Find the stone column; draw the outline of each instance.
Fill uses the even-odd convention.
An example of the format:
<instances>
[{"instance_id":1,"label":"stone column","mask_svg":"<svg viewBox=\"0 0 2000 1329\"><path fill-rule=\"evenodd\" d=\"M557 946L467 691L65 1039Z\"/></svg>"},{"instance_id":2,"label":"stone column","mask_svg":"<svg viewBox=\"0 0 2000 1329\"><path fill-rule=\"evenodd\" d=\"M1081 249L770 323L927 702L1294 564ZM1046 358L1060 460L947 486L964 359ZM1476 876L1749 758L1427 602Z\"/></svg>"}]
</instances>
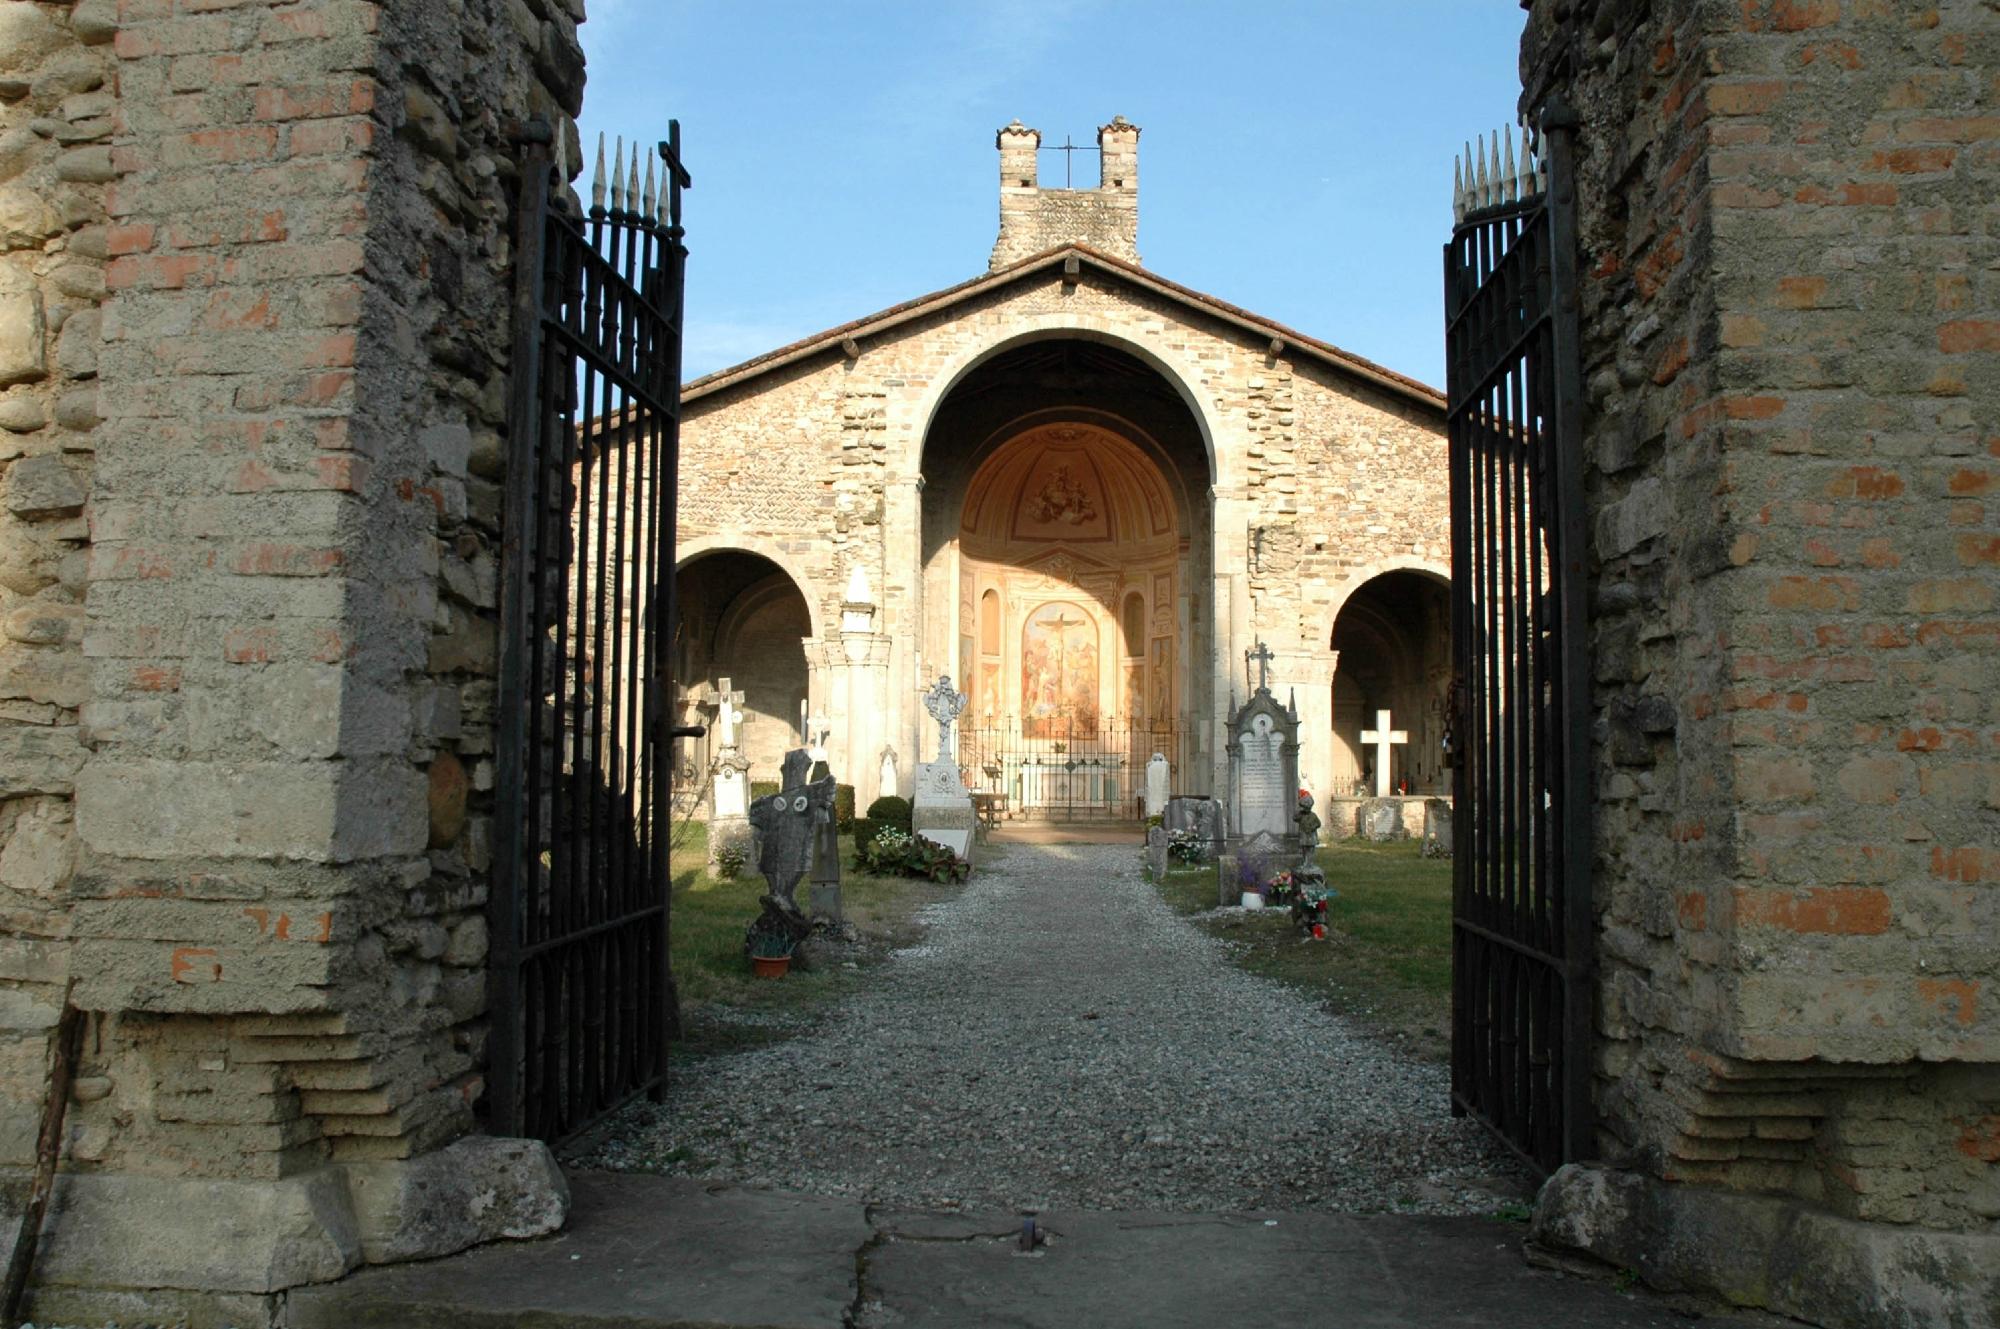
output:
<instances>
[{"instance_id":1,"label":"stone column","mask_svg":"<svg viewBox=\"0 0 2000 1329\"><path fill-rule=\"evenodd\" d=\"M1277 680L1282 680L1288 699L1295 698L1299 720L1299 770L1302 781L1311 789L1322 807L1331 792L1333 767L1332 738L1332 682L1336 667L1337 651L1307 649L1279 654L1274 670L1274 692Z\"/></svg>"},{"instance_id":2,"label":"stone column","mask_svg":"<svg viewBox=\"0 0 2000 1329\"><path fill-rule=\"evenodd\" d=\"M924 481L920 473L890 478L884 486L882 611L874 628L891 640L887 663L888 695L884 698L882 719L886 740L897 748L906 772L916 759L920 712L915 698L920 684L917 672L925 609L923 570L921 560L921 503ZM870 759L879 757L879 749L863 755Z\"/></svg>"}]
</instances>

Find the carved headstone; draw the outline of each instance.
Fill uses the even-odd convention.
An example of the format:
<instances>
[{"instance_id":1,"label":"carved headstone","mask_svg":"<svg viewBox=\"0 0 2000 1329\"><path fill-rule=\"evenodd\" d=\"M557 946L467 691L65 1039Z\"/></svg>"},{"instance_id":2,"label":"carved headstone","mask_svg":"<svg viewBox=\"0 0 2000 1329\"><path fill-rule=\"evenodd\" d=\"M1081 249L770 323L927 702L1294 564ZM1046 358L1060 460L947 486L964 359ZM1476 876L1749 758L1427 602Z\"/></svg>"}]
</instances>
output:
<instances>
[{"instance_id":1,"label":"carved headstone","mask_svg":"<svg viewBox=\"0 0 2000 1329\"><path fill-rule=\"evenodd\" d=\"M1423 839L1420 851L1424 857L1449 858L1453 856L1453 806L1449 799L1429 798L1424 803Z\"/></svg>"},{"instance_id":2,"label":"carved headstone","mask_svg":"<svg viewBox=\"0 0 2000 1329\"><path fill-rule=\"evenodd\" d=\"M1274 870L1292 862L1297 849L1295 817L1298 789L1298 718L1295 708L1278 703L1269 691L1267 671L1252 696L1230 716L1228 724L1229 802L1228 834L1219 888L1222 903L1232 903L1241 876L1252 863L1261 863ZM1261 647L1250 659L1267 670L1270 655Z\"/></svg>"},{"instance_id":3,"label":"carved headstone","mask_svg":"<svg viewBox=\"0 0 2000 1329\"><path fill-rule=\"evenodd\" d=\"M1168 835L1163 825L1149 826L1147 832L1147 865L1153 881L1157 882L1164 879L1167 867Z\"/></svg>"},{"instance_id":4,"label":"carved headstone","mask_svg":"<svg viewBox=\"0 0 2000 1329\"><path fill-rule=\"evenodd\" d=\"M788 913L799 914L795 891L812 861L814 829L820 809L832 812L835 782L830 778L810 783L803 781L804 751L795 749L785 760L788 778L793 774L793 757L800 758L798 776L777 793L760 797L750 804L749 819L756 833L757 867L768 883L768 898L778 900Z\"/></svg>"},{"instance_id":5,"label":"carved headstone","mask_svg":"<svg viewBox=\"0 0 2000 1329\"><path fill-rule=\"evenodd\" d=\"M1403 820L1403 800L1395 797L1369 799L1362 803L1359 817L1361 834L1370 841L1382 842L1406 838L1407 833Z\"/></svg>"},{"instance_id":6,"label":"carved headstone","mask_svg":"<svg viewBox=\"0 0 2000 1329\"><path fill-rule=\"evenodd\" d=\"M816 806L812 863L810 875L810 913L815 920L824 919L836 926L844 923L837 813L837 783L835 800ZM813 783L834 781L824 762L816 762L813 769Z\"/></svg>"},{"instance_id":7,"label":"carved headstone","mask_svg":"<svg viewBox=\"0 0 2000 1329\"><path fill-rule=\"evenodd\" d=\"M1145 775L1145 812L1148 817L1162 814L1169 795L1170 767L1164 754L1156 752L1147 763Z\"/></svg>"}]
</instances>

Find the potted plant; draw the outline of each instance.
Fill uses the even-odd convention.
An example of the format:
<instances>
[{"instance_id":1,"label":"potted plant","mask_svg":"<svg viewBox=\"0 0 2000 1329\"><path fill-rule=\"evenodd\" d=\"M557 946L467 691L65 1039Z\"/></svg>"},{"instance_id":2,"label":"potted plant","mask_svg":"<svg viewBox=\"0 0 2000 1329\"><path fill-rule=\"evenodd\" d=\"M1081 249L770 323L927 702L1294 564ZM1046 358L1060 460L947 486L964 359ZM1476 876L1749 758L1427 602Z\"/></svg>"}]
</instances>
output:
<instances>
[{"instance_id":1,"label":"potted plant","mask_svg":"<svg viewBox=\"0 0 2000 1329\"><path fill-rule=\"evenodd\" d=\"M775 933L765 932L756 936L751 943L751 959L753 974L761 978L781 978L787 974L795 945L786 937Z\"/></svg>"}]
</instances>

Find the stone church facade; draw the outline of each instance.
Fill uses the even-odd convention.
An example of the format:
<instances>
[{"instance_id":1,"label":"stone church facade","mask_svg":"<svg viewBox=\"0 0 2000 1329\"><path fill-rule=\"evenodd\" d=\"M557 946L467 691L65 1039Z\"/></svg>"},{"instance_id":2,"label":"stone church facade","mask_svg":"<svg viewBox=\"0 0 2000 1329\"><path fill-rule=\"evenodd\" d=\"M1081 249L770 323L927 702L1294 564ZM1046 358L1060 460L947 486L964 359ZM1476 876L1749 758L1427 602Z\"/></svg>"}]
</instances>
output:
<instances>
[{"instance_id":1,"label":"stone church facade","mask_svg":"<svg viewBox=\"0 0 2000 1329\"><path fill-rule=\"evenodd\" d=\"M1276 654L1271 681L1302 715L1302 779L1321 795L1351 795L1369 768L1358 736L1386 708L1411 738L1393 757L1395 783L1442 792L1440 745L1446 679L1448 530L1440 395L1416 381L1156 275L1138 263L1138 128L1119 118L1099 130L1103 178L1095 189L1043 189L1036 181L1036 132L1016 122L998 132L1001 228L986 274L689 383L685 392L680 494L681 624L674 664L698 719L704 682L744 692L753 775L806 737L804 720L823 715L833 765L866 802L932 754L917 694L945 673L971 696L962 758L970 781L1032 816L1039 792L1020 762L1090 750L1124 771L1093 788L1096 811L1131 814L1138 773L1153 750L1169 754L1181 792L1211 793L1227 763L1219 737L1233 701L1246 696L1245 655L1261 642ZM694 750L680 767L698 781L704 763Z\"/></svg>"}]
</instances>

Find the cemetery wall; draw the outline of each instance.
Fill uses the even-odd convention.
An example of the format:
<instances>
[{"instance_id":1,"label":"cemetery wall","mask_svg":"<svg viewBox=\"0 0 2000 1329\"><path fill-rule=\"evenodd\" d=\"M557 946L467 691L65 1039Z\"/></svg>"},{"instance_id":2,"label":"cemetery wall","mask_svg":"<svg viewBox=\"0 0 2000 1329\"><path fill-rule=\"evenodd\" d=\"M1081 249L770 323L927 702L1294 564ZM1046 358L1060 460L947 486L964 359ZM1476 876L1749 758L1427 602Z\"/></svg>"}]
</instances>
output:
<instances>
[{"instance_id":1,"label":"cemetery wall","mask_svg":"<svg viewBox=\"0 0 2000 1329\"><path fill-rule=\"evenodd\" d=\"M1858 0L1566 4L1537 0L1522 44L1525 107L1560 92L1580 117L1578 179L1596 705L1600 1147L1606 1160L1657 1178L1793 1196L1851 1218L1987 1232L2000 1209L2000 989L1996 729L1995 485L2000 298L1993 233L2000 33L1976 0L1914 5Z\"/></svg>"},{"instance_id":2,"label":"cemetery wall","mask_svg":"<svg viewBox=\"0 0 2000 1329\"><path fill-rule=\"evenodd\" d=\"M819 352L761 372L724 371L690 384L682 437L680 516L683 546L742 548L769 556L792 575L822 625L838 624L848 574L858 563L882 606L873 628L900 643L949 642L954 633L925 625L917 499L929 415L959 375L987 354L1030 336L1079 335L1133 348L1178 377L1212 442L1211 511L1193 515L1196 532L1213 522L1215 587L1195 589L1203 612L1217 615L1217 727L1246 649L1260 635L1279 655L1273 686L1296 686L1316 728L1330 726L1331 631L1340 603L1367 578L1399 566L1449 570L1442 411L1376 388L1292 347L1272 355L1268 337L1233 328L1092 264L1069 286L1056 264L877 333L857 332L859 356L850 360L832 337ZM895 661L898 753L912 751L918 714L907 650ZM1324 744L1306 760L1331 763Z\"/></svg>"},{"instance_id":3,"label":"cemetery wall","mask_svg":"<svg viewBox=\"0 0 2000 1329\"><path fill-rule=\"evenodd\" d=\"M0 1163L20 1163L32 1145L47 1037L67 980L91 1022L68 1141L77 1230L105 1223L101 1246L55 1255L43 1275L59 1282L229 1288L233 1267L259 1292L364 1259L338 1165L411 1158L469 1131L483 1087L488 836L498 527L517 135L532 116L569 128L583 85L575 1L56 4L0 4L4 240L0 302L7 515L0 533L7 634L0 827L8 905L0 921L0 996L10 1024ZM251 1195L313 1198L308 1239L279 1222L219 1251L162 1250L264 1203ZM162 1221L122 1232L111 1217L135 1208Z\"/></svg>"}]
</instances>

